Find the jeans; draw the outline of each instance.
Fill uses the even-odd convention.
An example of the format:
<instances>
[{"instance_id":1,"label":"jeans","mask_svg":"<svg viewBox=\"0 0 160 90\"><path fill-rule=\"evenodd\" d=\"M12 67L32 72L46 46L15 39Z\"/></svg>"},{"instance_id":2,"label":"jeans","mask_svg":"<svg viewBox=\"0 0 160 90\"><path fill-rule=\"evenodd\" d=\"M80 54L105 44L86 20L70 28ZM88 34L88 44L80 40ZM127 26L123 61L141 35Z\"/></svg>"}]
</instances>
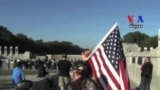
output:
<instances>
[{"instance_id":1,"label":"jeans","mask_svg":"<svg viewBox=\"0 0 160 90\"><path fill-rule=\"evenodd\" d=\"M147 77L141 77L141 83L139 89L140 90L150 90L150 88L151 78Z\"/></svg>"}]
</instances>

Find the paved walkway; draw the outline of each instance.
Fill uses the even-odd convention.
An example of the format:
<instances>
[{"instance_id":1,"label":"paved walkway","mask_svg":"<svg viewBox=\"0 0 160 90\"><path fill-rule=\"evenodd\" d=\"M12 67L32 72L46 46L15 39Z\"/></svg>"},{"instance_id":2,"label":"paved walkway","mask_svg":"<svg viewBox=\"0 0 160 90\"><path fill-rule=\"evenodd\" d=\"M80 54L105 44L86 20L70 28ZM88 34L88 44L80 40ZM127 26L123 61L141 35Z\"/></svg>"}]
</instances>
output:
<instances>
[{"instance_id":1,"label":"paved walkway","mask_svg":"<svg viewBox=\"0 0 160 90\"><path fill-rule=\"evenodd\" d=\"M0 86L0 90L15 90L13 84L9 83L4 86ZM53 88L48 89L50 90L59 90L59 88L57 87L53 87Z\"/></svg>"},{"instance_id":2,"label":"paved walkway","mask_svg":"<svg viewBox=\"0 0 160 90\"><path fill-rule=\"evenodd\" d=\"M14 88L11 82L9 82L9 83L3 86L0 86L0 90L14 90ZM35 75L28 75L27 74L26 79L34 81L38 81L36 80L39 79L39 80L43 78L34 78L37 76ZM131 81L131 84L130 82L132 90L133 90L138 86L136 84ZM10 79L11 81L11 76L0 76L0 79ZM52 90L59 90L57 86L54 86L56 87L49 89ZM55 75L57 73L53 73L50 75Z\"/></svg>"},{"instance_id":3,"label":"paved walkway","mask_svg":"<svg viewBox=\"0 0 160 90\"><path fill-rule=\"evenodd\" d=\"M3 86L0 86L0 90L15 90L13 84L11 82L7 82L9 83ZM27 75L26 78L26 80L36 81L40 81L41 80L45 78L38 78L37 75ZM0 76L0 79L4 79L11 80L11 76ZM54 88L50 88L50 90L59 90L57 86L52 87ZM56 73L50 73L50 75L56 75Z\"/></svg>"}]
</instances>

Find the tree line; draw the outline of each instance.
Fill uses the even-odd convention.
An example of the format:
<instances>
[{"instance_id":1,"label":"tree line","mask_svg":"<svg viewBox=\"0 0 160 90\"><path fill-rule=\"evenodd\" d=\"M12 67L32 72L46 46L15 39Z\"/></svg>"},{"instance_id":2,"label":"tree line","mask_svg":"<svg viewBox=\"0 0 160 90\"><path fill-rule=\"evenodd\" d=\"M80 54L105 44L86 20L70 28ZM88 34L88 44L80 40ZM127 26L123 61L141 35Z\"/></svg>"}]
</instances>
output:
<instances>
[{"instance_id":1,"label":"tree line","mask_svg":"<svg viewBox=\"0 0 160 90\"><path fill-rule=\"evenodd\" d=\"M9 46L14 46L12 47L18 46L19 50L20 53L24 53L24 51L30 51L34 54L42 55L47 54L64 54L62 53L71 54L80 54L83 48L79 47L79 46L72 43L73 42L63 41L52 41L44 42L43 39L35 40L32 39L21 33L15 34L17 35L11 34L13 33L9 31L6 27L2 26L0 26L0 45L2 48L2 52L4 48L2 47L7 46L9 49ZM14 47L13 50L14 52Z\"/></svg>"},{"instance_id":2,"label":"tree line","mask_svg":"<svg viewBox=\"0 0 160 90\"><path fill-rule=\"evenodd\" d=\"M69 54L80 54L83 48L79 47L81 46L76 45L71 42L65 41L52 41L44 42L43 39L35 40L32 39L21 33L19 33L15 35L10 32L6 27L2 26L0 26L0 45L1 47L8 46L13 46L13 47L17 46L19 47L19 51L20 53L24 53L24 51L30 51L34 54L44 55L45 54L60 54L64 53ZM122 41L125 43L136 43L140 46L138 47L147 47L147 48L151 47L156 48L158 45L158 35L152 36L150 36L144 33L139 32L141 31L136 31L134 32L130 32L123 36ZM3 52L3 47L2 50Z\"/></svg>"},{"instance_id":3,"label":"tree line","mask_svg":"<svg viewBox=\"0 0 160 90\"><path fill-rule=\"evenodd\" d=\"M123 41L123 42L128 43L136 43L140 46L139 47L145 48L143 47L147 47L148 51L150 47L156 48L158 45L158 35L150 36L144 33L139 32L141 31L136 31L134 32L130 32L125 35L124 34Z\"/></svg>"}]
</instances>

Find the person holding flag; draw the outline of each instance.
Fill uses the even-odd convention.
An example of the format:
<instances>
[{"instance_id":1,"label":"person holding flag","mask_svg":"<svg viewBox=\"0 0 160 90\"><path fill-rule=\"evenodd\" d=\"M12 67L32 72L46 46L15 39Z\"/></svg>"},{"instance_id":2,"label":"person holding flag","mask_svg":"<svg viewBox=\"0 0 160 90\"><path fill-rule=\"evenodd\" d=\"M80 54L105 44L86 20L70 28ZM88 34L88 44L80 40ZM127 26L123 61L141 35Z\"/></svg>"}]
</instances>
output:
<instances>
[{"instance_id":1,"label":"person holding flag","mask_svg":"<svg viewBox=\"0 0 160 90\"><path fill-rule=\"evenodd\" d=\"M101 41L94 49L91 53L86 60L89 60L86 62L88 62L90 66L94 77L99 83L101 88L103 88L100 90L130 90L130 86L129 77L128 77L126 64L125 57L123 52L123 48L121 40L121 38L118 25L116 22L115 24L109 31Z\"/></svg>"},{"instance_id":2,"label":"person holding flag","mask_svg":"<svg viewBox=\"0 0 160 90\"><path fill-rule=\"evenodd\" d=\"M91 78L95 80L94 81L98 82L98 84L99 90L131 90L130 87L129 77L128 77L126 65L125 58L123 51L123 49L120 34L117 22L110 30L107 34L95 48L91 53L91 50L89 49L84 49L81 54L82 62L85 66L86 69L82 75L82 76L84 79L82 80L87 80L87 78ZM82 82L82 88L83 88L83 81ZM85 90L91 90L89 89L83 89ZM84 85L88 85L86 84L84 84Z\"/></svg>"},{"instance_id":3,"label":"person holding flag","mask_svg":"<svg viewBox=\"0 0 160 90\"><path fill-rule=\"evenodd\" d=\"M84 51L83 49L81 53L81 57L83 64L84 64L86 69L85 68L84 75L82 75L86 78L92 77L92 73L91 68L88 61L88 57L91 52L91 50L89 49L84 49Z\"/></svg>"},{"instance_id":4,"label":"person holding flag","mask_svg":"<svg viewBox=\"0 0 160 90\"><path fill-rule=\"evenodd\" d=\"M84 49L83 51L82 49L81 56L82 61L79 61L74 63L72 68L73 76L73 81L66 85L66 89L65 90L102 90L100 89L99 89L98 84L92 77L93 77L92 74L91 68L88 61L88 57L91 51L90 49Z\"/></svg>"}]
</instances>

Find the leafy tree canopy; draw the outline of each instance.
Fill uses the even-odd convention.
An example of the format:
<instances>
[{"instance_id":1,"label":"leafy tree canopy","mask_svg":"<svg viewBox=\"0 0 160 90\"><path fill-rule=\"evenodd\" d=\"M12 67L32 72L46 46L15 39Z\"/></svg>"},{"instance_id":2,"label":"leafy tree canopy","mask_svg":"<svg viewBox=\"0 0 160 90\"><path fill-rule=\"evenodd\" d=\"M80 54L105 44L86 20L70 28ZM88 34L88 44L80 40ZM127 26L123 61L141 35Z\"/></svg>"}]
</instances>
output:
<instances>
[{"instance_id":1,"label":"leafy tree canopy","mask_svg":"<svg viewBox=\"0 0 160 90\"><path fill-rule=\"evenodd\" d=\"M130 32L125 35L124 34L123 41L123 42L128 43L136 43L141 47L145 47L150 48L151 47L156 48L158 45L158 35L152 36L150 36L144 33L139 32L141 31L138 31L134 32Z\"/></svg>"},{"instance_id":2,"label":"leafy tree canopy","mask_svg":"<svg viewBox=\"0 0 160 90\"><path fill-rule=\"evenodd\" d=\"M2 46L2 50L3 50L3 46L14 46L12 47L17 46L19 47L19 52L23 53L25 51L30 51L35 54L60 54L64 53L71 54L80 54L80 53L82 50L82 48L77 45L75 45L71 42L65 41L56 41L44 42L43 39L35 40L32 39L21 33L19 33L15 35L12 34L6 27L2 26L0 26L0 46Z\"/></svg>"}]
</instances>

